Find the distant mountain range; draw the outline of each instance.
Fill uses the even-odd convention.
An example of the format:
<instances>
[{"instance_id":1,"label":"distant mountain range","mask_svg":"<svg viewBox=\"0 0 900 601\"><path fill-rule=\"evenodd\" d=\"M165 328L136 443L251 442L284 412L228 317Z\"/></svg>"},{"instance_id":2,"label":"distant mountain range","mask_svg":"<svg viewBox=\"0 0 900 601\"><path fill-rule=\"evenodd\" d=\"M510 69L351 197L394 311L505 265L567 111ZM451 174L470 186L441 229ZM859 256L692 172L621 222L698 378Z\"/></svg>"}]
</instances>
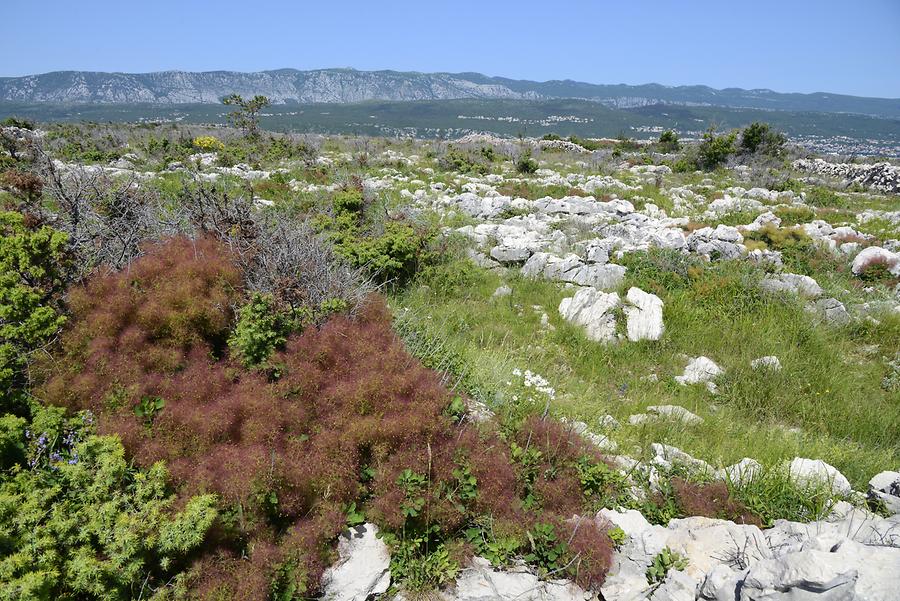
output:
<instances>
[{"instance_id":1,"label":"distant mountain range","mask_svg":"<svg viewBox=\"0 0 900 601\"><path fill-rule=\"evenodd\" d=\"M274 104L351 103L369 101L403 101L481 99L525 100L578 99L594 101L613 108L633 108L659 104L858 114L900 120L900 99L871 98L825 93L780 93L765 89L744 90L739 88L717 89L704 86L623 85L592 84L566 80L539 82L486 76L478 73L429 73L343 69L307 70L281 69L257 72L214 71L206 72L168 71L138 74L76 71L65 71L19 77L0 78L0 101L20 103L89 104L216 104L226 95L236 93L246 96L265 94Z\"/></svg>"}]
</instances>

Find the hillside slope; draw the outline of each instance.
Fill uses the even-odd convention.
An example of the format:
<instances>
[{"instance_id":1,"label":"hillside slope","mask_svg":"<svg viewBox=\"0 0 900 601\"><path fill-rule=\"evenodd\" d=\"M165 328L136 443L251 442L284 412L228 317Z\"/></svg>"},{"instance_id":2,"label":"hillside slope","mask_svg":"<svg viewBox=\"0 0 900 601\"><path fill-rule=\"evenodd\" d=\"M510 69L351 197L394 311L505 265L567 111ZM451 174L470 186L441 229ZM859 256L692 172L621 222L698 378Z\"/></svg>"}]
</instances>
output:
<instances>
[{"instance_id":1,"label":"hillside slope","mask_svg":"<svg viewBox=\"0 0 900 601\"><path fill-rule=\"evenodd\" d=\"M659 104L852 113L894 118L900 117L900 99L869 98L827 93L804 94L775 92L771 90L730 88L719 90L705 86L665 86L657 84L631 85L600 85L569 80L540 82L487 76L479 73L430 73L344 69L297 70L281 69L261 72L212 71L208 72L167 71L142 74L66 71L0 79L0 100L24 102L91 103L152 103L157 104L218 103L223 96L234 92L244 95L264 94L277 104L322 102L341 103L373 100L524 99L573 98L589 99L617 108L630 108Z\"/></svg>"}]
</instances>

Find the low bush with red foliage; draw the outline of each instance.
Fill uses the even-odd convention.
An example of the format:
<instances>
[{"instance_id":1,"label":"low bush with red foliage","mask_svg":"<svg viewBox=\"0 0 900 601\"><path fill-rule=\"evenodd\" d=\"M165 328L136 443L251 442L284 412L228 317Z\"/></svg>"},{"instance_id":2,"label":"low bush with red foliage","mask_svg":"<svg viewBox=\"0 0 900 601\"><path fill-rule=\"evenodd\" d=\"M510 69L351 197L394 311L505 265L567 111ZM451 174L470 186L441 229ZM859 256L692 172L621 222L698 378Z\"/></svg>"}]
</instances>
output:
<instances>
[{"instance_id":1,"label":"low bush with red foliage","mask_svg":"<svg viewBox=\"0 0 900 601\"><path fill-rule=\"evenodd\" d=\"M7 189L14 195L20 199L28 203L33 203L40 198L44 187L44 182L40 177L32 173L13 169L9 169L0 174L0 188Z\"/></svg>"},{"instance_id":2,"label":"low bush with red foliage","mask_svg":"<svg viewBox=\"0 0 900 601\"><path fill-rule=\"evenodd\" d=\"M900 278L894 277L892 271L898 263L898 259L889 257L876 255L869 258L858 269L857 277L864 282L868 284L881 283L890 288L900 282Z\"/></svg>"},{"instance_id":3,"label":"low bush with red foliage","mask_svg":"<svg viewBox=\"0 0 900 601\"><path fill-rule=\"evenodd\" d=\"M676 477L671 480L672 488L676 502L684 515L691 516L701 516L729 520L739 523L755 525L759 527L763 526L762 520L748 509L744 504L732 497L729 488L724 482L696 483Z\"/></svg>"},{"instance_id":4,"label":"low bush with red foliage","mask_svg":"<svg viewBox=\"0 0 900 601\"><path fill-rule=\"evenodd\" d=\"M410 356L392 330L385 303L374 296L354 318L335 316L322 326L291 336L264 371L245 369L227 356L226 340L233 321L233 308L242 299L241 275L225 247L212 240L176 239L151 248L125 272L97 276L71 293L72 327L64 334L57 360L45 367L45 380L39 392L49 402L95 412L101 433L117 433L138 464L145 466L165 459L181 497L215 491L223 501L219 524L192 570L192 587L201 598L267 599L274 590L315 593L323 569L333 561L336 536L345 528L348 504L357 502L369 519L388 531L419 529L442 541L455 537L478 516L490 516L527 545L527 530L540 521L558 522L573 551L573 574L583 585L599 586L609 566L613 548L607 534L593 525L576 527L569 519L585 508L575 463L578 459L602 460L582 439L552 420L532 418L515 435L516 448L530 450L533 461L526 466L498 432L461 423L446 411L453 397L440 383L439 376ZM409 472L423 476L420 513L411 517L404 509L409 491L398 484ZM478 494L463 495L464 475L474 477Z\"/></svg>"}]
</instances>

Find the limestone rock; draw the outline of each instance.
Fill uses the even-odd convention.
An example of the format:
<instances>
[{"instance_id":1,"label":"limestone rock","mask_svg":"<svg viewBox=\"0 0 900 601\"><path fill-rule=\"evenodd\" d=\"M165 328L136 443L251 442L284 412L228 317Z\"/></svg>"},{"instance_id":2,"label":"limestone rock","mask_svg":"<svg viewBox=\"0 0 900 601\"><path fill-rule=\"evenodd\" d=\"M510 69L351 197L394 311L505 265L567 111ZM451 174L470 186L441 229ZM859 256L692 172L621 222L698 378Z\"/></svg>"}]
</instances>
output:
<instances>
[{"instance_id":1,"label":"limestone rock","mask_svg":"<svg viewBox=\"0 0 900 601\"><path fill-rule=\"evenodd\" d=\"M762 469L761 464L752 458L743 458L739 462L716 471L715 478L721 480L727 480L737 485L743 485L752 480Z\"/></svg>"},{"instance_id":2,"label":"limestone rock","mask_svg":"<svg viewBox=\"0 0 900 601\"><path fill-rule=\"evenodd\" d=\"M872 478L869 483L868 495L870 499L882 502L890 513L895 515L900 513L900 472L888 471L883 471Z\"/></svg>"},{"instance_id":3,"label":"limestone rock","mask_svg":"<svg viewBox=\"0 0 900 601\"><path fill-rule=\"evenodd\" d=\"M676 447L669 445L658 443L651 443L651 449L654 455L652 462L655 464L665 468L669 468L673 465L679 465L704 474L711 475L716 471L705 461L696 458Z\"/></svg>"},{"instance_id":4,"label":"limestone rock","mask_svg":"<svg viewBox=\"0 0 900 601\"><path fill-rule=\"evenodd\" d=\"M501 285L496 289L492 295L493 298L500 298L509 296L512 292L512 288L507 285Z\"/></svg>"},{"instance_id":5,"label":"limestone rock","mask_svg":"<svg viewBox=\"0 0 900 601\"><path fill-rule=\"evenodd\" d=\"M686 573L678 570L670 570L665 579L658 588L654 589L648 601L695 601L698 583Z\"/></svg>"},{"instance_id":6,"label":"limestone rock","mask_svg":"<svg viewBox=\"0 0 900 601\"><path fill-rule=\"evenodd\" d=\"M627 291L626 300L632 306L625 306L624 311L627 322L627 338L632 341L645 340L659 340L664 332L663 315L663 301L655 295L646 292L633 286Z\"/></svg>"},{"instance_id":7,"label":"limestone rock","mask_svg":"<svg viewBox=\"0 0 900 601\"><path fill-rule=\"evenodd\" d=\"M827 323L838 326L848 324L851 318L843 303L834 298L818 299L811 307L812 311Z\"/></svg>"},{"instance_id":8,"label":"limestone rock","mask_svg":"<svg viewBox=\"0 0 900 601\"><path fill-rule=\"evenodd\" d=\"M616 418L611 415L607 414L599 417L597 421L601 429L608 430L612 430L616 429L620 427L620 423Z\"/></svg>"},{"instance_id":9,"label":"limestone rock","mask_svg":"<svg viewBox=\"0 0 900 601\"><path fill-rule=\"evenodd\" d=\"M792 293L807 298L815 298L823 295L823 290L813 278L803 275L786 273L774 275L766 276L760 284L764 291L775 293Z\"/></svg>"},{"instance_id":10,"label":"limestone rock","mask_svg":"<svg viewBox=\"0 0 900 601\"><path fill-rule=\"evenodd\" d=\"M322 579L324 593L322 598L326 601L364 601L373 595L383 594L390 586L390 554L384 542L376 536L378 532L377 526L368 523L351 529L339 537L338 548L339 561L326 571Z\"/></svg>"},{"instance_id":11,"label":"limestone rock","mask_svg":"<svg viewBox=\"0 0 900 601\"><path fill-rule=\"evenodd\" d=\"M824 551L810 550L757 563L750 568L740 588L740 601L762 599L776 601L798 601L802 600L817 601L826 601L851 600L855 598L854 591L859 572L841 561L836 555Z\"/></svg>"},{"instance_id":12,"label":"limestone rock","mask_svg":"<svg viewBox=\"0 0 900 601\"><path fill-rule=\"evenodd\" d=\"M718 376L725 372L716 364L710 359L704 356L700 356L691 360L686 367L683 374L675 377L676 382L683 385L711 382Z\"/></svg>"},{"instance_id":13,"label":"limestone rock","mask_svg":"<svg viewBox=\"0 0 900 601\"><path fill-rule=\"evenodd\" d=\"M670 418L688 425L694 425L704 422L701 417L678 405L662 405L658 406L648 406L646 411L660 416Z\"/></svg>"},{"instance_id":14,"label":"limestone rock","mask_svg":"<svg viewBox=\"0 0 900 601\"><path fill-rule=\"evenodd\" d=\"M615 321L613 310L619 306L619 297L617 293L604 293L592 288L581 288L573 297L562 299L559 308L559 313L566 321L583 327L588 338L595 341L608 342L616 340Z\"/></svg>"},{"instance_id":15,"label":"limestone rock","mask_svg":"<svg viewBox=\"0 0 900 601\"><path fill-rule=\"evenodd\" d=\"M854 259L851 265L851 270L854 275L858 275L870 264L874 262L882 262L886 264L891 274L896 276L900 276L900 254L888 250L878 246L871 246L862 250Z\"/></svg>"},{"instance_id":16,"label":"limestone rock","mask_svg":"<svg viewBox=\"0 0 900 601\"><path fill-rule=\"evenodd\" d=\"M834 467L823 461L804 458L796 458L790 462L788 469L789 474L793 481L802 486L830 485L833 493L843 495L849 495L852 489L848 480Z\"/></svg>"},{"instance_id":17,"label":"limestone rock","mask_svg":"<svg viewBox=\"0 0 900 601\"><path fill-rule=\"evenodd\" d=\"M780 361L777 356L763 356L751 361L751 367L756 370L762 369L774 371L781 371L782 367Z\"/></svg>"},{"instance_id":18,"label":"limestone rock","mask_svg":"<svg viewBox=\"0 0 900 601\"><path fill-rule=\"evenodd\" d=\"M493 569L487 559L474 557L470 566L464 569L456 580L454 590L445 592L441 595L444 601L585 601L594 597L573 583L563 580L540 581L535 574L523 567L514 568L508 571L498 571Z\"/></svg>"},{"instance_id":19,"label":"limestone rock","mask_svg":"<svg viewBox=\"0 0 900 601\"><path fill-rule=\"evenodd\" d=\"M490 252L490 256L497 261L504 264L524 263L532 255L531 251L526 248L520 247L501 246L499 245L492 248Z\"/></svg>"}]
</instances>

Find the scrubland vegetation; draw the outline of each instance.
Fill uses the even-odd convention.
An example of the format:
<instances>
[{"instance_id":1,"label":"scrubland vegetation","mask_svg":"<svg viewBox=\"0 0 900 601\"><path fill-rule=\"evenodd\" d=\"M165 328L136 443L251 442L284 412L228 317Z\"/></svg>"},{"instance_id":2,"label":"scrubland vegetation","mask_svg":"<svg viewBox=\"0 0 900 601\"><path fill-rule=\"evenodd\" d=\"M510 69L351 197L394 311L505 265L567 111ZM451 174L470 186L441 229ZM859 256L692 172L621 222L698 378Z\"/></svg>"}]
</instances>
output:
<instances>
[{"instance_id":1,"label":"scrubland vegetation","mask_svg":"<svg viewBox=\"0 0 900 601\"><path fill-rule=\"evenodd\" d=\"M795 172L790 161L803 153L762 123L686 145L668 131L654 145L569 139L581 152L511 141L449 144L408 140L305 137L259 131L256 114L265 104L236 98L235 129L173 126L49 125L42 136L28 123L10 121L2 131L0 241L0 599L304 599L319 594L323 573L337 559L336 538L349 526L374 522L391 552L392 591L426 592L451 582L474 554L506 568L523 559L544 579L566 578L595 591L604 581L623 533L593 518L598 509L637 509L653 524L696 514L769 528L778 519L809 521L825 516L841 496L824 483L800 485L783 466L796 456L823 459L846 475L856 490L900 461L900 321L894 264L877 258L854 274L848 257L820 243L802 226L816 220L855 228L837 243L870 247L900 237L899 198ZM471 254L487 254L500 234L481 244L459 231L480 221L453 204L452 194L490 191L496 198L626 200L648 215L660 210L684 218L677 231L749 223L768 209L781 220L743 233L746 249L780 253L784 271L810 277L846 306L881 302L866 315L835 326L816 320L801 297L767 294L759 285L773 267L653 247L624 253L613 260L627 269L618 291L636 287L663 299L665 332L659 340L601 344L555 310L572 286L521 274L514 264L477 264ZM653 482L615 456L651 461L651 442L672 444L719 468L752 456L764 467L752 480L721 479L677 465L659 466ZM705 207L734 185L795 192L798 200L709 212ZM724 368L716 392L673 382L690 356L708 355ZM552 223L567 251L594 237L594 224L560 218ZM702 424L659 419L629 423L629 416L668 403L702 416ZM684 561L666 548L646 578L656 584ZM520 224L533 216L533 205L512 203L494 218ZM616 441L618 448L598 446L572 426L575 419ZM761 374L750 360L777 355L784 369ZM680 201L675 189L689 189L698 206ZM609 178L600 188L570 174ZM668 166L650 177L631 167Z\"/></svg>"}]
</instances>

